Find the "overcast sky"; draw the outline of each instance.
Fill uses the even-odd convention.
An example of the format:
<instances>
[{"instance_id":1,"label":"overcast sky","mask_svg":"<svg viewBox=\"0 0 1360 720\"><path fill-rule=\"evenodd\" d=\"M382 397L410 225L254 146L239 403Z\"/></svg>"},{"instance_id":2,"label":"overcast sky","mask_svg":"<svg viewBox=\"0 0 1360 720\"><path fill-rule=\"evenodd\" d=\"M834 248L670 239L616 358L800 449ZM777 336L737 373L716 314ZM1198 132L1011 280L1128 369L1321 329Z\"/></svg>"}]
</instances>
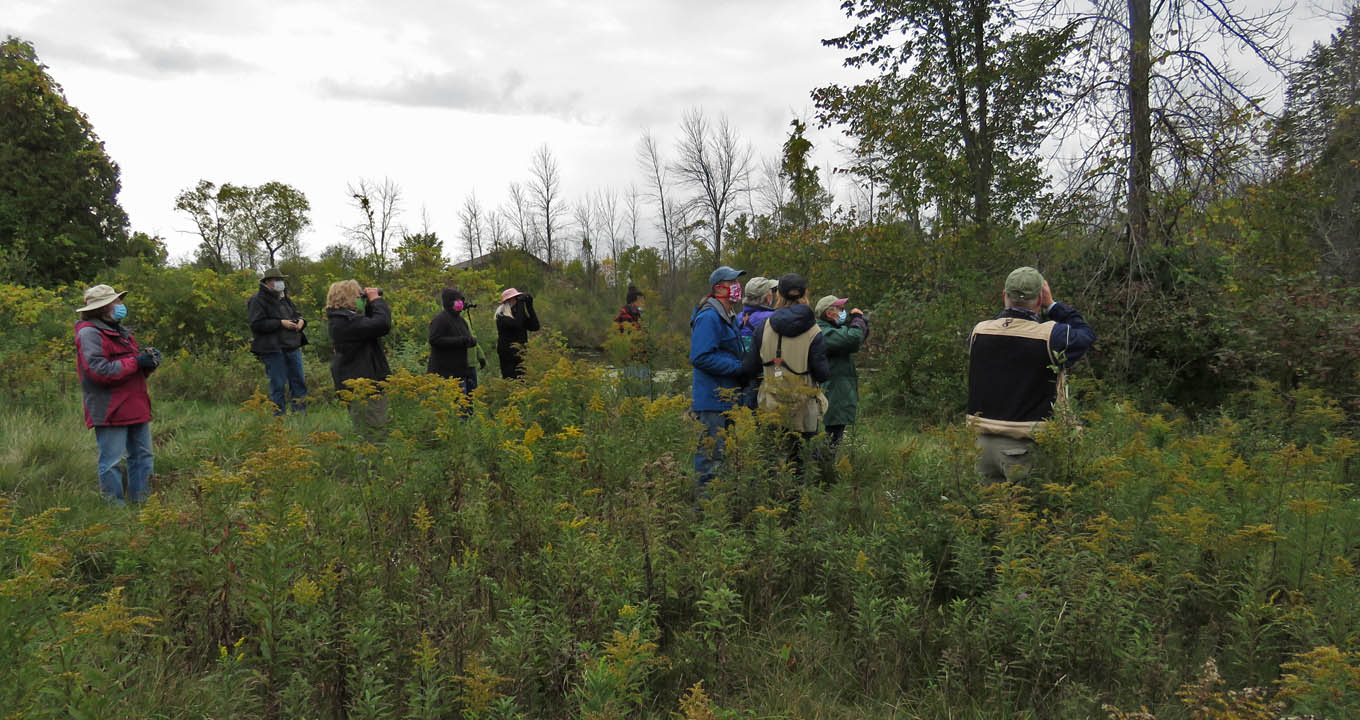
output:
<instances>
[{"instance_id":1,"label":"overcast sky","mask_svg":"<svg viewBox=\"0 0 1360 720\"><path fill-rule=\"evenodd\" d=\"M811 115L810 89L853 79L838 52L819 43L849 28L836 0L575 0L520 2L512 0L329 0L322 2L270 0L5 0L0 32L29 40L73 104L86 113L122 172L122 201L135 229L165 237L175 260L188 256L197 241L188 218L173 211L174 195L202 179L252 185L278 179L302 189L314 208L303 248L313 254L342 239L341 226L355 221L344 190L353 179L390 177L403 188L407 225L418 226L423 205L450 255L459 255L455 214L464 197L474 190L484 205L501 205L509 182L526 179L531 153L545 141L559 159L568 202L603 188L642 183L635 156L638 134L649 127L669 150L683 112L692 107L727 116L760 156L777 156L791 117ZM1300 49L1328 36L1338 22L1305 7L1294 12L1293 42ZM817 163L838 163L835 134L815 132Z\"/></svg>"}]
</instances>

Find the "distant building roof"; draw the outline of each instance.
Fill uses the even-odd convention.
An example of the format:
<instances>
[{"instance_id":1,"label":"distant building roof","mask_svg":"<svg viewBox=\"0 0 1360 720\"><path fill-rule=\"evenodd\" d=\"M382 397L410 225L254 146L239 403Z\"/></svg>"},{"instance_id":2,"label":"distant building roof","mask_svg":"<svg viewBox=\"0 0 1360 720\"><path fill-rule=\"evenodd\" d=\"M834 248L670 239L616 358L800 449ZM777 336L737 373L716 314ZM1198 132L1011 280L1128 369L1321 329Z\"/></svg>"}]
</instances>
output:
<instances>
[{"instance_id":1,"label":"distant building roof","mask_svg":"<svg viewBox=\"0 0 1360 720\"><path fill-rule=\"evenodd\" d=\"M454 269L481 269L501 262L504 256L513 256L513 259L522 261L526 260L546 268L548 264L532 254L517 248L501 248L469 260L454 264Z\"/></svg>"}]
</instances>

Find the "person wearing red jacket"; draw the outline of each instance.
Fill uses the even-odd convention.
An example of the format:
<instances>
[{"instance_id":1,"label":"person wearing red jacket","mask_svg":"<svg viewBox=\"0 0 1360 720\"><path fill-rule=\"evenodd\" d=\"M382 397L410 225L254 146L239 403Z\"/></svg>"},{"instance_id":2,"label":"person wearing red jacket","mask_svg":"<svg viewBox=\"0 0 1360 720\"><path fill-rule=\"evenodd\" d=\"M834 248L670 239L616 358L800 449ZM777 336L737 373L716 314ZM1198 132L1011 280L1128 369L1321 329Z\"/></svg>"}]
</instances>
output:
<instances>
[{"instance_id":1,"label":"person wearing red jacket","mask_svg":"<svg viewBox=\"0 0 1360 720\"><path fill-rule=\"evenodd\" d=\"M84 306L77 309L80 319L75 326L75 343L86 425L94 430L98 448L98 481L101 492L107 500L120 504L125 501L140 502L147 498L153 466L152 444L149 424L152 418L146 378L160 363L160 353L153 348L141 349L123 322L128 310L122 301L127 292L120 293L107 285L97 285L84 292ZM127 460L126 490L119 464L125 456Z\"/></svg>"}]
</instances>

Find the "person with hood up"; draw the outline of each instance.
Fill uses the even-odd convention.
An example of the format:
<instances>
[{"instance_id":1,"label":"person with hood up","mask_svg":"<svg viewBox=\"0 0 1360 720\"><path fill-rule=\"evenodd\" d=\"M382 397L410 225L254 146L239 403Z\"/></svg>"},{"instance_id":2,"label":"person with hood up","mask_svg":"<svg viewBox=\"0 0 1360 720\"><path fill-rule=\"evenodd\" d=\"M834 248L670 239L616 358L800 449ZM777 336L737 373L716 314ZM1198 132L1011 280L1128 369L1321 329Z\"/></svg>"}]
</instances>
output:
<instances>
[{"instance_id":1,"label":"person with hood up","mask_svg":"<svg viewBox=\"0 0 1360 720\"><path fill-rule=\"evenodd\" d=\"M815 307L815 315L826 344L830 376L821 386L828 399L828 409L823 419L828 437L828 445L833 453L843 439L846 426L854 424L857 418L858 396L858 383L854 357L868 337L868 323L860 309L844 310L848 299L829 295L818 300Z\"/></svg>"},{"instance_id":2,"label":"person with hood up","mask_svg":"<svg viewBox=\"0 0 1360 720\"><path fill-rule=\"evenodd\" d=\"M501 302L495 313L496 325L498 334L497 351L500 362L502 377L506 379L519 379L523 373L523 356L524 348L528 341L528 333L540 330L541 326L535 310L533 296L511 287L501 292Z\"/></svg>"},{"instance_id":3,"label":"person with hood up","mask_svg":"<svg viewBox=\"0 0 1360 720\"><path fill-rule=\"evenodd\" d=\"M781 446L799 475L803 472L802 455L808 440L817 434L820 420L827 407L827 400L820 387L830 376L825 339L806 300L807 283L799 274L787 273L778 280L778 298L775 311L758 326L742 364L745 376L763 374L757 401L760 411L772 414L777 424L784 430Z\"/></svg>"},{"instance_id":4,"label":"person with hood up","mask_svg":"<svg viewBox=\"0 0 1360 720\"><path fill-rule=\"evenodd\" d=\"M755 331L759 324L773 313L774 291L778 283L777 279L758 276L752 278L746 285L743 292L743 308L737 315L736 324L742 340L743 354L750 348ZM758 372L754 377L748 376L742 391L740 400L741 406L756 410L757 394L760 378Z\"/></svg>"},{"instance_id":5,"label":"person with hood up","mask_svg":"<svg viewBox=\"0 0 1360 720\"><path fill-rule=\"evenodd\" d=\"M392 325L391 310L377 288L363 288L353 279L332 283L328 290L326 301L328 329L333 348L331 372L336 392L346 389L347 381L362 378L383 382L391 373L381 339L389 333ZM360 432L371 437L375 429L386 423L387 399L379 395L350 403L349 408L353 424Z\"/></svg>"},{"instance_id":6,"label":"person with hood up","mask_svg":"<svg viewBox=\"0 0 1360 720\"><path fill-rule=\"evenodd\" d=\"M715 477L724 453L723 431L732 423L725 415L733 406L731 397L737 393L742 381L742 344L733 320L734 312L741 298L741 285L739 279L746 272L721 265L709 275L710 292L691 315L691 341L689 360L693 368L691 413L703 428L700 443L694 456L697 495L705 497L707 484Z\"/></svg>"},{"instance_id":7,"label":"person with hood up","mask_svg":"<svg viewBox=\"0 0 1360 720\"><path fill-rule=\"evenodd\" d=\"M303 330L306 323L286 293L286 277L276 268L268 268L260 281L258 290L247 302L247 320L252 332L251 350L264 365L269 382L269 397L276 407L275 415L282 415L290 405L294 412L305 411L305 400L307 393L300 348L308 342ZM291 403L285 402L291 393Z\"/></svg>"},{"instance_id":8,"label":"person with hood up","mask_svg":"<svg viewBox=\"0 0 1360 720\"><path fill-rule=\"evenodd\" d=\"M118 504L128 500L135 503L146 499L154 462L152 441L149 424L152 418L146 379L160 364L160 353L153 348L141 349L123 322L128 310L122 301L126 294L101 283L84 292L84 305L77 309L81 319L75 324L75 344L86 426L94 430L98 451L97 469L100 491L106 500ZM126 491L119 464L126 455L127 461Z\"/></svg>"},{"instance_id":9,"label":"person with hood up","mask_svg":"<svg viewBox=\"0 0 1360 720\"><path fill-rule=\"evenodd\" d=\"M434 316L429 324L428 337L430 351L426 372L446 378L455 378L460 380L464 393L470 394L477 386L476 369L468 358L478 343L462 314L467 307L466 300L462 292L454 288L444 288L441 293L441 304L443 311Z\"/></svg>"}]
</instances>

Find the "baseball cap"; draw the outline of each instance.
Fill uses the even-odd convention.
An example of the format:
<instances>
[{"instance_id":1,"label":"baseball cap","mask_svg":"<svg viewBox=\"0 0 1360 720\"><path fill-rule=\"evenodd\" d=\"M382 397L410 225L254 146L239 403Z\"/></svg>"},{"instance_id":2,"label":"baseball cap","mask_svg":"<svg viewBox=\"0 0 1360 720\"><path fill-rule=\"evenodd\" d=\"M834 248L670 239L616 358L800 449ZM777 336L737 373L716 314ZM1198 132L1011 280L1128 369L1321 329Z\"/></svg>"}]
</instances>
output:
<instances>
[{"instance_id":1,"label":"baseball cap","mask_svg":"<svg viewBox=\"0 0 1360 720\"><path fill-rule=\"evenodd\" d=\"M778 280L761 276L757 276L750 279L745 283L743 291L744 296L744 300L752 303L760 301L765 294L775 289L778 284Z\"/></svg>"},{"instance_id":2,"label":"baseball cap","mask_svg":"<svg viewBox=\"0 0 1360 720\"><path fill-rule=\"evenodd\" d=\"M710 274L709 279L709 287L724 282L728 282L746 274L744 270L738 270L734 269L729 266L724 265L719 267Z\"/></svg>"},{"instance_id":3,"label":"baseball cap","mask_svg":"<svg viewBox=\"0 0 1360 720\"><path fill-rule=\"evenodd\" d=\"M1007 296L1014 300L1029 301L1037 299L1045 281L1037 269L1027 266L1014 269L1007 277L1004 290Z\"/></svg>"},{"instance_id":4,"label":"baseball cap","mask_svg":"<svg viewBox=\"0 0 1360 720\"><path fill-rule=\"evenodd\" d=\"M839 298L833 295L827 295L818 300L815 306L815 315L819 317L830 308L834 306L843 306L848 300L848 298Z\"/></svg>"},{"instance_id":5,"label":"baseball cap","mask_svg":"<svg viewBox=\"0 0 1360 720\"><path fill-rule=\"evenodd\" d=\"M796 300L801 298L805 295L807 288L806 280L802 276L795 273L787 273L779 278L778 285L778 291L781 296L791 300Z\"/></svg>"}]
</instances>

